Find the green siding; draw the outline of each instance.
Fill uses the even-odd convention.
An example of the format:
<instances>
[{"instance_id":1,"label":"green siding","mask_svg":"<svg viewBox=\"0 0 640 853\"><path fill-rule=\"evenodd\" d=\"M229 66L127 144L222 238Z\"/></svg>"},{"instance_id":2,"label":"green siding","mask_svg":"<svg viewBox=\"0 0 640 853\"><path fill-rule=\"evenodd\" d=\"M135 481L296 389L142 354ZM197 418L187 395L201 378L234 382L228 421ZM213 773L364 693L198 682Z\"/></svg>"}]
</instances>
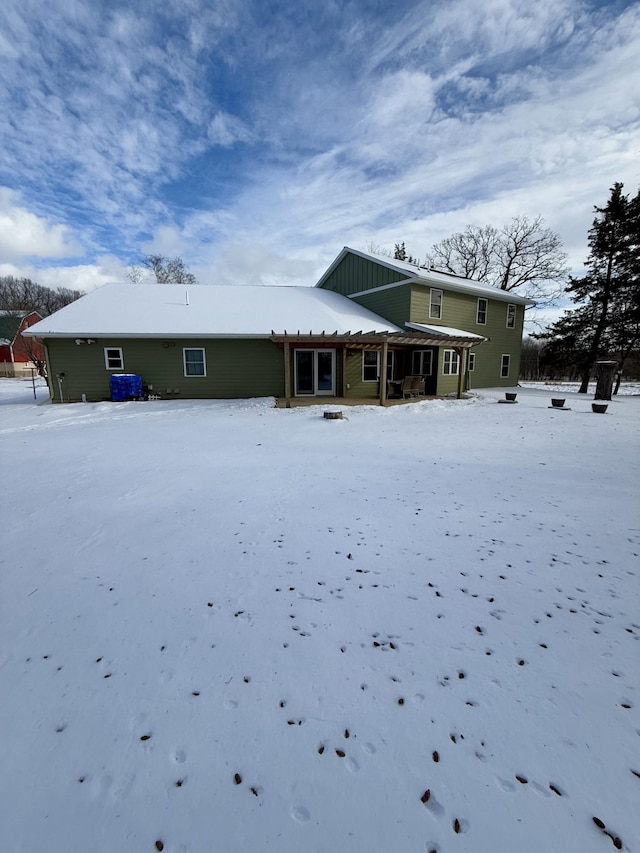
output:
<instances>
[{"instance_id":1,"label":"green siding","mask_svg":"<svg viewBox=\"0 0 640 853\"><path fill-rule=\"evenodd\" d=\"M472 349L476 354L476 368L469 376L468 388L476 388L514 385L518 382L524 310L524 306L516 304L516 324L514 329L506 329L507 311L507 302L488 299L487 322L483 325L477 324L477 296L443 290L442 316L439 320L429 319L429 286L411 285L411 322L448 326L484 336L489 339ZM439 356L438 393L450 393L457 389L457 378L442 375L442 347ZM511 358L509 378L500 377L502 354L508 354Z\"/></svg>"},{"instance_id":2,"label":"green siding","mask_svg":"<svg viewBox=\"0 0 640 853\"><path fill-rule=\"evenodd\" d=\"M353 301L402 328L410 318L412 291L410 283L392 288L355 297Z\"/></svg>"},{"instance_id":3,"label":"green siding","mask_svg":"<svg viewBox=\"0 0 640 853\"><path fill-rule=\"evenodd\" d=\"M348 387L346 391L347 397L361 398L376 398L379 394L379 385L378 381L363 381L362 377L363 361L363 351L353 350L347 350L346 367L346 380Z\"/></svg>"},{"instance_id":4,"label":"green siding","mask_svg":"<svg viewBox=\"0 0 640 853\"><path fill-rule=\"evenodd\" d=\"M282 350L269 340L174 340L167 346L168 341L144 339L98 339L95 344L76 346L73 340L48 339L49 364L55 401L60 402L56 374L64 373L63 392L65 402L81 401L83 393L89 402L110 399L109 377L113 373L141 374L144 384L153 386L152 393L160 395L163 399L242 398L261 396L282 396L284 392L284 359ZM185 377L183 366L183 347L205 349L207 377ZM124 369L111 371L105 368L104 347L119 347L123 350Z\"/></svg>"},{"instance_id":5,"label":"green siding","mask_svg":"<svg viewBox=\"0 0 640 853\"><path fill-rule=\"evenodd\" d=\"M377 263L349 253L343 259L323 283L322 288L338 292L346 296L362 291L392 283L406 279L408 276Z\"/></svg>"}]
</instances>

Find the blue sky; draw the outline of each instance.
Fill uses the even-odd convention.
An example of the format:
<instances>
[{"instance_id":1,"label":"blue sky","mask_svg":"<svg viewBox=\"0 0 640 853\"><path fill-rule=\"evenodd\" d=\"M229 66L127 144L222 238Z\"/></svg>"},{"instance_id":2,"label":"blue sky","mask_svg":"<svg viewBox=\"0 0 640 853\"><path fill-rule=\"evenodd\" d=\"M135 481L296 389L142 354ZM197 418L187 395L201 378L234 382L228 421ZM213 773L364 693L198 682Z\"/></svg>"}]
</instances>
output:
<instances>
[{"instance_id":1,"label":"blue sky","mask_svg":"<svg viewBox=\"0 0 640 853\"><path fill-rule=\"evenodd\" d=\"M128 266L150 252L181 256L203 283L312 284L345 244L363 249L372 244L391 249L401 239L413 253L424 257L433 243L471 223L501 225L517 214L539 215L562 236L574 270L581 269L594 204L604 204L616 179L634 193L640 182L639 88L640 3L566 0L398 0L333 0L265 2L258 0L165 0L158 2L3 0L0 17L0 274L28 275L41 283L90 289L108 280L123 279Z\"/></svg>"}]
</instances>

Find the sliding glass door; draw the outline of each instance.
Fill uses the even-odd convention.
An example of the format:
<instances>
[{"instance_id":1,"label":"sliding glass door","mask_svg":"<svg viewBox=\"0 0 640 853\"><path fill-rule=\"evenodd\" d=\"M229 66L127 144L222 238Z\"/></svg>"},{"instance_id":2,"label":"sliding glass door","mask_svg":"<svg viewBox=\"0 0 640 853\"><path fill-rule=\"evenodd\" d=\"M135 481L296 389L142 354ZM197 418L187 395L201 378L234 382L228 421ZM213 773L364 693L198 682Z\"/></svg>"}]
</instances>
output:
<instances>
[{"instance_id":1,"label":"sliding glass door","mask_svg":"<svg viewBox=\"0 0 640 853\"><path fill-rule=\"evenodd\" d=\"M322 395L335 396L335 350L299 349L294 351L294 387L296 396L317 396Z\"/></svg>"}]
</instances>

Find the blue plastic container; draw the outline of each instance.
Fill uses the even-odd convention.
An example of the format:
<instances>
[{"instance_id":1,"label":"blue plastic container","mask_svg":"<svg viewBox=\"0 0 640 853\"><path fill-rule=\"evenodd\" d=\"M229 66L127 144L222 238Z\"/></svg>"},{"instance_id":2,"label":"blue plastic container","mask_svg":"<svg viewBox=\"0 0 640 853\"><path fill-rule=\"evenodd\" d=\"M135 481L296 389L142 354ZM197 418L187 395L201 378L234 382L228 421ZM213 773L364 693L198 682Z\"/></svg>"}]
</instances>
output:
<instances>
[{"instance_id":1,"label":"blue plastic container","mask_svg":"<svg viewBox=\"0 0 640 853\"><path fill-rule=\"evenodd\" d=\"M142 377L134 374L113 374L110 378L111 399L115 402L125 401L130 399L142 397Z\"/></svg>"}]
</instances>

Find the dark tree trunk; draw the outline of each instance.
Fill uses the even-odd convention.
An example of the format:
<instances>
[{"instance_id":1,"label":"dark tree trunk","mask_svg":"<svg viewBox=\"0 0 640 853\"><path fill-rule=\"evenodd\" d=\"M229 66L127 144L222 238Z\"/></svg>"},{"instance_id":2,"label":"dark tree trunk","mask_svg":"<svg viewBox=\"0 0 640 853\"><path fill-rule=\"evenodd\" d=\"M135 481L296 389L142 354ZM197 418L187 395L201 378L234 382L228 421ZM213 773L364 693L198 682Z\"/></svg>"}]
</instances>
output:
<instances>
[{"instance_id":1,"label":"dark tree trunk","mask_svg":"<svg viewBox=\"0 0 640 853\"><path fill-rule=\"evenodd\" d=\"M615 371L618 363L614 361L602 361L596 363L597 385L594 400L611 400L614 377Z\"/></svg>"}]
</instances>

